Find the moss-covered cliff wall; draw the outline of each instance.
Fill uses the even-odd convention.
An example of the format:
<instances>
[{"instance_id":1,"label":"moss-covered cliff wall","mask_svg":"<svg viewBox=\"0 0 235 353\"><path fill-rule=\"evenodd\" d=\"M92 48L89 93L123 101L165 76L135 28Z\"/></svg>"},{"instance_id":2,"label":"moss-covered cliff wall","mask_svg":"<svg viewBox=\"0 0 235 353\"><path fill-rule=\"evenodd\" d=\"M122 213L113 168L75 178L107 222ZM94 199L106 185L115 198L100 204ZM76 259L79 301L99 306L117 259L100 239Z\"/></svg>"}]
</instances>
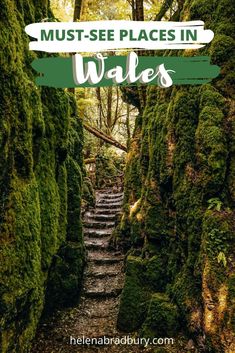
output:
<instances>
[{"instance_id":1,"label":"moss-covered cliff wall","mask_svg":"<svg viewBox=\"0 0 235 353\"><path fill-rule=\"evenodd\" d=\"M235 307L234 290L235 276L234 269L235 263L234 254L235 246L234 235L235 227L234 218L235 188L234 93L232 86L234 82L234 10L231 0L210 1L202 0L187 0L180 16L180 20L204 20L207 28L214 30L215 37L211 44L201 51L179 52L178 55L210 55L213 62L221 67L221 75L209 85L197 86L175 87L167 90L151 86L147 92L147 102L143 113L138 119L135 133L127 160L125 188L125 211L120 229L123 238L128 239L131 248L126 265L126 279L120 307L118 324L121 329L128 330L141 329L141 333L146 336L176 335L176 329L186 332L186 336L192 338L201 351L221 353L235 352L234 331L234 313Z\"/></svg>"},{"instance_id":2,"label":"moss-covered cliff wall","mask_svg":"<svg viewBox=\"0 0 235 353\"><path fill-rule=\"evenodd\" d=\"M0 46L1 50L0 57L0 244L1 248L0 259L0 308L1 336L0 349L2 353L28 352L29 343L33 336L44 306L46 292L47 309L53 309L55 305L66 305L68 300L76 300L79 292L83 268L84 256L80 211L82 180L82 125L76 114L76 109L73 97L61 90L39 88L34 85L34 74L29 66L36 55L28 50L28 39L23 27L29 23L38 22L45 18L52 17L46 0L2 0L0 8Z\"/></svg>"}]
</instances>

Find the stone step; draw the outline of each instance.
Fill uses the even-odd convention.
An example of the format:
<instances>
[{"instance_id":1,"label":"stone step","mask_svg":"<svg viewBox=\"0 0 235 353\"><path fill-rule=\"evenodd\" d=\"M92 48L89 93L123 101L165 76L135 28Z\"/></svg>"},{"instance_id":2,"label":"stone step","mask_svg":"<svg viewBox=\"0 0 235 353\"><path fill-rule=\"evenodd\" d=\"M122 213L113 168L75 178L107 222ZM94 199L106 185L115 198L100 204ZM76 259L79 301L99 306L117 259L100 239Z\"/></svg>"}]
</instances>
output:
<instances>
[{"instance_id":1,"label":"stone step","mask_svg":"<svg viewBox=\"0 0 235 353\"><path fill-rule=\"evenodd\" d=\"M100 209L120 209L122 205L121 203L101 203L96 205L96 210L97 208Z\"/></svg>"},{"instance_id":2,"label":"stone step","mask_svg":"<svg viewBox=\"0 0 235 353\"><path fill-rule=\"evenodd\" d=\"M116 256L111 256L109 253L107 254L103 252L104 253L96 252L89 252L88 255L88 262L92 262L98 265L100 265L105 264L110 265L118 263L123 262L124 258L122 255Z\"/></svg>"},{"instance_id":3,"label":"stone step","mask_svg":"<svg viewBox=\"0 0 235 353\"><path fill-rule=\"evenodd\" d=\"M114 273L114 271L110 271L109 273L108 269L105 273L103 272L95 272L85 273L85 276L88 278L99 278L99 279L115 277L119 275L119 272L115 271Z\"/></svg>"},{"instance_id":4,"label":"stone step","mask_svg":"<svg viewBox=\"0 0 235 353\"><path fill-rule=\"evenodd\" d=\"M115 221L116 217L116 215L114 214L97 214L89 212L87 212L85 216L86 219L100 221Z\"/></svg>"},{"instance_id":5,"label":"stone step","mask_svg":"<svg viewBox=\"0 0 235 353\"><path fill-rule=\"evenodd\" d=\"M106 237L102 238L97 238L91 239L93 238L85 239L85 245L87 250L93 249L98 250L107 249L109 245L109 237Z\"/></svg>"},{"instance_id":6,"label":"stone step","mask_svg":"<svg viewBox=\"0 0 235 353\"><path fill-rule=\"evenodd\" d=\"M90 258L96 258L98 259L102 257L102 258L105 257L116 258L117 256L117 258L121 257L124 258L124 255L120 252L122 251L117 251L113 250L113 251L110 250L105 252L101 251L103 252L95 251L91 251L89 252Z\"/></svg>"},{"instance_id":7,"label":"stone step","mask_svg":"<svg viewBox=\"0 0 235 353\"><path fill-rule=\"evenodd\" d=\"M98 191L97 195L98 197L102 197L108 199L114 199L119 197L123 197L124 194L122 193L111 193L113 192L107 193L99 193Z\"/></svg>"},{"instance_id":8,"label":"stone step","mask_svg":"<svg viewBox=\"0 0 235 353\"><path fill-rule=\"evenodd\" d=\"M102 208L100 205L95 211L95 215L103 214L104 216L104 214L108 215L110 214L115 215L122 212L122 211L121 207L113 208Z\"/></svg>"},{"instance_id":9,"label":"stone step","mask_svg":"<svg viewBox=\"0 0 235 353\"><path fill-rule=\"evenodd\" d=\"M123 260L123 258L111 258L105 257L103 258L97 258L99 259L91 258L87 260L90 262L92 262L99 265L101 264L105 264L110 265L122 262Z\"/></svg>"},{"instance_id":10,"label":"stone step","mask_svg":"<svg viewBox=\"0 0 235 353\"><path fill-rule=\"evenodd\" d=\"M122 290L122 286L119 284L122 283L122 276L120 275L115 277L110 278L106 277L102 278L103 279L94 277L86 278L84 282L84 290L83 292L86 297L93 298L105 298L116 297L120 294Z\"/></svg>"},{"instance_id":11,"label":"stone step","mask_svg":"<svg viewBox=\"0 0 235 353\"><path fill-rule=\"evenodd\" d=\"M114 202L119 202L121 205L123 202L123 197L121 197L113 199L108 199L104 197L102 197L98 199L97 204L103 203L107 203L110 204Z\"/></svg>"},{"instance_id":12,"label":"stone step","mask_svg":"<svg viewBox=\"0 0 235 353\"><path fill-rule=\"evenodd\" d=\"M103 221L89 220L88 222L88 220L83 223L86 228L104 229L110 228L114 228L115 224L115 222L113 221L107 221L109 222Z\"/></svg>"},{"instance_id":13,"label":"stone step","mask_svg":"<svg viewBox=\"0 0 235 353\"><path fill-rule=\"evenodd\" d=\"M97 198L104 198L108 200L112 200L120 198L124 198L124 194L122 193L110 194L98 193L97 196Z\"/></svg>"},{"instance_id":14,"label":"stone step","mask_svg":"<svg viewBox=\"0 0 235 353\"><path fill-rule=\"evenodd\" d=\"M85 238L87 237L92 238L101 238L105 237L113 235L112 234L113 230L112 228L102 229L85 228L83 229Z\"/></svg>"},{"instance_id":15,"label":"stone step","mask_svg":"<svg viewBox=\"0 0 235 353\"><path fill-rule=\"evenodd\" d=\"M91 298L113 298L117 297L121 294L122 290L122 288L113 288L115 289L101 290L95 289L85 290L84 293L86 297Z\"/></svg>"},{"instance_id":16,"label":"stone step","mask_svg":"<svg viewBox=\"0 0 235 353\"><path fill-rule=\"evenodd\" d=\"M98 264L91 262L90 262L88 267L86 269L86 275L96 277L96 276L100 277L104 276L105 277L106 275L115 276L121 273L122 275L124 271L124 269L123 262L119 262L112 264Z\"/></svg>"}]
</instances>

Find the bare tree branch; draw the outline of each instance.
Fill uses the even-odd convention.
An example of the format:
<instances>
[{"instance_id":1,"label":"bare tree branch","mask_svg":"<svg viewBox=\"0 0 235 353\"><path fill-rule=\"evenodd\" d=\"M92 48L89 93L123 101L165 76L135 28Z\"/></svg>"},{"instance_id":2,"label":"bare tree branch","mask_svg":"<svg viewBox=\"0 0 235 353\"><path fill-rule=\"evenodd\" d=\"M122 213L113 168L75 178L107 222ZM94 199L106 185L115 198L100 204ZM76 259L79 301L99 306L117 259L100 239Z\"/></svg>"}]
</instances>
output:
<instances>
[{"instance_id":1,"label":"bare tree branch","mask_svg":"<svg viewBox=\"0 0 235 353\"><path fill-rule=\"evenodd\" d=\"M156 15L155 20L156 21L161 21L161 20L164 16L173 3L174 0L164 0L163 4L158 14Z\"/></svg>"}]
</instances>

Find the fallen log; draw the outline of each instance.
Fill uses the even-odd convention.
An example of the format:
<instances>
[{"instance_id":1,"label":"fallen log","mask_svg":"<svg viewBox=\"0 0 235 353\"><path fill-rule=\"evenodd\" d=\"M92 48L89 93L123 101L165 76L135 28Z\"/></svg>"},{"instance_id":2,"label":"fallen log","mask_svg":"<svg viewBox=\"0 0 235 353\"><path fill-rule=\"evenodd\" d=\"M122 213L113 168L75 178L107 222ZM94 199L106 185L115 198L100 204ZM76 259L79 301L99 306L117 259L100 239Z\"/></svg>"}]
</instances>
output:
<instances>
[{"instance_id":1,"label":"fallen log","mask_svg":"<svg viewBox=\"0 0 235 353\"><path fill-rule=\"evenodd\" d=\"M83 123L84 128L98 138L103 140L103 141L116 147L126 152L127 152L127 147L123 145L117 141L113 138L109 136L95 128L86 123Z\"/></svg>"},{"instance_id":2,"label":"fallen log","mask_svg":"<svg viewBox=\"0 0 235 353\"><path fill-rule=\"evenodd\" d=\"M84 160L84 163L87 164L91 164L96 163L96 158L88 158Z\"/></svg>"}]
</instances>

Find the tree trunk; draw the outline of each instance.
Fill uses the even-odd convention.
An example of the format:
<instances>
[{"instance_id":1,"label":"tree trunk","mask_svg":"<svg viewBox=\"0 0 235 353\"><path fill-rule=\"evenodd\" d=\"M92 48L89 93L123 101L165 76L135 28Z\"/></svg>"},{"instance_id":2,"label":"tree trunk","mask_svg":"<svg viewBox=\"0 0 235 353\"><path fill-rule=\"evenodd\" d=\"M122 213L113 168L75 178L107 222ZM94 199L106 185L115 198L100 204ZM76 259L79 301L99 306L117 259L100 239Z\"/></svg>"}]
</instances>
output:
<instances>
[{"instance_id":1,"label":"tree trunk","mask_svg":"<svg viewBox=\"0 0 235 353\"><path fill-rule=\"evenodd\" d=\"M135 0L132 0L131 4L132 8L132 20L135 21L136 21L136 4Z\"/></svg>"},{"instance_id":2,"label":"tree trunk","mask_svg":"<svg viewBox=\"0 0 235 353\"><path fill-rule=\"evenodd\" d=\"M81 12L82 6L82 2L84 1L80 0L75 0L74 7L74 14L73 21L75 22L80 19Z\"/></svg>"},{"instance_id":3,"label":"tree trunk","mask_svg":"<svg viewBox=\"0 0 235 353\"><path fill-rule=\"evenodd\" d=\"M130 145L131 134L130 129L130 106L131 105L127 104L127 109L126 122L127 138L127 149L129 149Z\"/></svg>"},{"instance_id":4,"label":"tree trunk","mask_svg":"<svg viewBox=\"0 0 235 353\"><path fill-rule=\"evenodd\" d=\"M144 11L143 0L132 0L132 17L134 21L144 21ZM143 110L143 107L145 103L146 97L146 88L145 86L141 86L139 87L138 88L138 92L140 103L140 110ZM143 50L139 50L138 53L139 56L141 56L145 55L145 51Z\"/></svg>"},{"instance_id":5,"label":"tree trunk","mask_svg":"<svg viewBox=\"0 0 235 353\"><path fill-rule=\"evenodd\" d=\"M82 6L83 0L75 0L74 5L74 11L73 22L77 22L80 18ZM68 92L73 93L74 95L75 91L75 88L68 88Z\"/></svg>"},{"instance_id":6,"label":"tree trunk","mask_svg":"<svg viewBox=\"0 0 235 353\"><path fill-rule=\"evenodd\" d=\"M144 11L143 0L136 0L136 20L139 21L144 21Z\"/></svg>"},{"instance_id":7,"label":"tree trunk","mask_svg":"<svg viewBox=\"0 0 235 353\"><path fill-rule=\"evenodd\" d=\"M84 163L87 164L91 164L96 163L96 158L88 158L84 160Z\"/></svg>"},{"instance_id":8,"label":"tree trunk","mask_svg":"<svg viewBox=\"0 0 235 353\"><path fill-rule=\"evenodd\" d=\"M133 0L131 1L132 13L132 20L135 21L144 21L144 11L143 0Z\"/></svg>"},{"instance_id":9,"label":"tree trunk","mask_svg":"<svg viewBox=\"0 0 235 353\"><path fill-rule=\"evenodd\" d=\"M155 20L156 21L161 21L161 20L166 13L173 3L174 0L165 0L158 14L156 15Z\"/></svg>"},{"instance_id":10,"label":"tree trunk","mask_svg":"<svg viewBox=\"0 0 235 353\"><path fill-rule=\"evenodd\" d=\"M106 118L107 126L107 135L111 135L112 125L112 98L113 94L112 87L113 86L108 87L107 100L107 114Z\"/></svg>"}]
</instances>

